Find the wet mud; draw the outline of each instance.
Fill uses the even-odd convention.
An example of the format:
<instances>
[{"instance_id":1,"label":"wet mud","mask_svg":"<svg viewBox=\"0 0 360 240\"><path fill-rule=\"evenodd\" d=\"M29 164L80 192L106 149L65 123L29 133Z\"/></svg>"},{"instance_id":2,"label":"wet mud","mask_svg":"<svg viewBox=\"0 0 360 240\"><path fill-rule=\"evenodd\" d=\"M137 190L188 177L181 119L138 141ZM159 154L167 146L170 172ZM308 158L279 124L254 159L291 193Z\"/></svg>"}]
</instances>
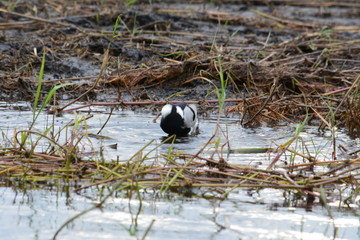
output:
<instances>
[{"instance_id":1,"label":"wet mud","mask_svg":"<svg viewBox=\"0 0 360 240\"><path fill-rule=\"evenodd\" d=\"M132 5L125 1L32 1L1 1L0 6L0 99L7 101L27 100L33 102L42 58L45 53L44 97L52 87L61 83L69 82L74 84L60 89L57 96L58 101L73 99L88 90L82 101L151 101L184 100L204 101L217 98L215 85L220 89L221 79L226 79L226 98L243 99L242 103L229 103L226 112L241 112L251 123L302 120L309 111L311 118L318 120L329 115L329 106L337 110L335 115L339 125L344 126L354 133L359 131L360 106L358 80L360 72L360 3L351 0L338 2L328 1L195 1L185 4L175 1L137 1ZM103 73L99 76L106 55L107 57Z\"/></svg>"}]
</instances>

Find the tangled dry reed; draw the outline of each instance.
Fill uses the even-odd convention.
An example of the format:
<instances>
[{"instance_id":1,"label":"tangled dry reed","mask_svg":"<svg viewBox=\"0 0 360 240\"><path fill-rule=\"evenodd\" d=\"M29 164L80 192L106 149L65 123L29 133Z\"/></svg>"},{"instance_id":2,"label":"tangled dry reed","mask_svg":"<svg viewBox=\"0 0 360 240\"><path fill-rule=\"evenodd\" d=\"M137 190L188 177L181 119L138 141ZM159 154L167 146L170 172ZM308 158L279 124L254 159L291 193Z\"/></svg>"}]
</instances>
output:
<instances>
[{"instance_id":1,"label":"tangled dry reed","mask_svg":"<svg viewBox=\"0 0 360 240\"><path fill-rule=\"evenodd\" d=\"M256 7L262 1L235 1L243 5L243 9L252 13L250 17L243 16L235 9L230 6L226 11L216 10L201 10L194 8L183 9L174 3L172 8L166 8L160 3L149 4L141 1L135 7L116 1L107 1L100 5L93 5L84 1L53 2L51 6L40 6L37 1L19 2L13 7L10 2L4 2L0 11L3 22L0 26L11 44L5 46L6 51L1 52L2 66L0 87L4 93L22 98L33 99L35 81L31 76L36 75L35 69L42 61L36 51L47 51L47 63L51 66L55 66L53 75L57 76L63 67L65 76L70 74L67 66L59 65L59 59L66 57L77 57L100 63L100 55L109 49L109 58L105 73L100 82L89 89L89 83L76 83L82 79L97 79L97 75L74 77L66 77L45 81L48 87L61 82L71 82L75 84L62 88L63 92L77 96L79 91L90 93L80 100L86 99L100 91L113 87L120 88L122 92L128 92L134 101L141 99L147 89L161 89L165 86L175 89L209 85L209 81L218 86L220 76L217 57L221 56L223 74L229 80L228 93L237 103L227 107L227 112L240 112L244 117L242 123L246 126L256 126L259 122L298 121L310 114L310 120L322 121L322 128L331 125L331 119L335 119L335 125L346 127L351 135L358 136L360 127L359 76L360 48L358 35L360 31L359 25L342 25L330 22L324 23L325 17L337 14L331 9L341 7L347 11L346 15L350 20L357 15L351 9L360 9L359 4L355 1L336 3L329 1L314 3L310 1L278 1L274 0L265 2L279 11L260 12ZM301 7L314 8L314 21L306 22L282 17L281 3L302 13ZM16 30L21 30L26 36L27 42L6 35ZM205 101L214 99L214 95L209 94L193 101ZM153 97L145 95L145 100L154 101ZM38 15L32 13L37 5Z\"/></svg>"},{"instance_id":2,"label":"tangled dry reed","mask_svg":"<svg viewBox=\"0 0 360 240\"><path fill-rule=\"evenodd\" d=\"M75 83L62 88L63 93L72 95L78 101L106 88L120 88L122 92L127 92L135 99L141 99L137 91L168 87L175 89L208 86L210 94L193 100L208 104L214 99L212 84L219 87L222 76L228 80L227 92L234 104L226 106L225 112L239 112L244 116L242 122L243 126L256 126L258 122L299 121L307 120L320 122L321 128L346 127L353 136L358 136L360 127L360 100L359 95L360 67L360 54L359 26L332 24L324 25L321 21L304 22L275 15L277 11L261 12L255 8L260 1L238 1L245 5L244 9L253 8L251 17L240 16L236 11L180 9L176 4L172 9L157 5L141 4L137 7L130 7L116 1L105 1L103 5L93 5L85 1L53 1L51 5L43 6L36 1L19 1L16 6L9 6L11 0L0 4L1 29L9 43L3 46L0 89L9 95L32 100L36 82L33 77L41 63L41 53L46 53L48 66L54 66L52 77L59 72L59 60L65 57L74 57L100 63L106 54L101 74L76 77L71 76L43 81L48 88L55 84L66 82ZM163 190L184 187L191 187L223 189L223 193L237 187L294 189L306 195L320 196L314 189L335 184L349 184L358 190L358 170L359 158L323 162L314 160L302 164L280 165L271 164L268 170L233 165L201 155L182 154L174 156L158 156L159 161L150 164L142 158L133 158L125 163L112 162L84 161L67 151L62 154L38 153L14 146L0 151L0 174L3 179L20 179L32 182L60 179L70 181L83 180L90 183L76 190L96 185L122 181L122 187L158 188ZM347 9L351 18L351 9L360 9L356 0L339 3L323 1L315 6L321 8L342 7ZM140 105L156 101L147 95L145 101L125 101L119 93L117 101L102 103L90 103L86 105ZM274 1L265 1L272 6L284 3L290 6L315 7L312 1ZM327 165L331 170L304 174L304 170L310 170L319 165ZM20 31L27 37L18 39L5 34ZM82 83L75 82L84 79L98 79L94 82ZM78 100L79 92L85 93ZM38 14L33 13L37 5Z\"/></svg>"},{"instance_id":3,"label":"tangled dry reed","mask_svg":"<svg viewBox=\"0 0 360 240\"><path fill-rule=\"evenodd\" d=\"M13 181L20 181L32 184L42 184L57 183L61 185L65 183L76 184L76 192L87 188L100 185L113 185L120 182L120 189L131 189L135 187L142 189L158 189L162 191L174 190L178 191L196 189L204 193L210 190L221 193L223 198L235 188L249 188L253 189L272 188L297 191L305 196L320 197L319 188L332 189L339 185L353 186L354 192L343 201L350 204L357 193L359 177L360 158L326 161L321 161L293 151L289 148L273 150L273 159L267 168L260 169L255 167L230 164L221 158L217 160L213 155L206 154L201 150L196 154L179 153L173 152L166 154L160 154L154 157L149 158L147 152L154 151L145 147L136 153L133 157L126 161L116 161L82 160L79 153L68 152L63 155L25 151L18 148L1 149L0 155L0 177L9 184ZM309 159L305 163L277 164L278 159L286 151ZM318 170L321 165L323 170ZM350 155L356 155L356 151ZM66 148L63 146L61 151Z\"/></svg>"}]
</instances>

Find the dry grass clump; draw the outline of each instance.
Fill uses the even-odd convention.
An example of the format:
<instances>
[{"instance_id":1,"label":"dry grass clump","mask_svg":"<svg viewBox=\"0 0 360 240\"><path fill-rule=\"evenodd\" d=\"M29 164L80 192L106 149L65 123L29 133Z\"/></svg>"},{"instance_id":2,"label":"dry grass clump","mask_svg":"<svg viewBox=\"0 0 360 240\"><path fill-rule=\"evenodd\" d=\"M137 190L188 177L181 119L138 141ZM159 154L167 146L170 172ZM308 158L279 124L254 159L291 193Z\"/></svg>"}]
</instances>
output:
<instances>
[{"instance_id":1,"label":"dry grass clump","mask_svg":"<svg viewBox=\"0 0 360 240\"><path fill-rule=\"evenodd\" d=\"M272 122L311 121L315 120L331 130L339 126L345 126L353 136L359 135L360 123L359 93L360 69L360 55L359 26L350 25L353 14L349 14L348 24L324 23L324 18L341 7L349 13L360 7L357 2L336 3L332 1L312 2L267 1L269 8L267 12L257 10L260 1L241 1L241 8L230 4L224 12L219 4L219 8L196 8L189 4L189 8L183 9L183 5L173 4L170 9L159 3L138 2L134 7L120 1L53 1L44 5L35 1L5 1L0 4L0 14L3 45L1 45L0 88L4 96L41 99L55 84L58 93L70 94L74 100L64 106L56 108L58 112L80 108L65 109L70 105L110 88L118 88L120 93L127 93L134 99L140 99L135 91L157 90L161 95L156 97L166 101L155 101L149 98L142 102L125 101L119 93L118 99L108 98L106 103L89 103L85 105L125 106L130 105L163 104L172 96L177 96L185 89L193 90L187 98L205 107L214 103L227 113L238 112L242 114L241 123L245 126L255 126L264 121ZM125 163L85 161L75 157L74 149L63 148L62 155L58 152L36 153L33 148L29 153L23 146L14 146L9 149L1 149L1 174L7 179L22 178L26 180L51 179L85 180L97 184L121 180L125 188L138 182L142 187L168 189L183 186L206 187L240 187L297 189L310 194L319 186L338 183L356 184L358 158L324 163L339 170L303 175L302 170L324 164L316 161L311 161L305 165L293 165L286 174L278 169L290 167L280 165L277 170L262 170L231 165L200 155L157 156L158 162L148 165L144 158L130 160ZM329 11L322 15L315 11L310 22L300 21L296 13L309 14L300 7ZM44 59L46 63L43 70L50 76L43 81L44 89L36 91L38 82L35 77ZM62 60L71 58L89 62L95 65L85 69L81 64L74 66ZM293 15L285 14L282 4L293 8ZM175 90L176 94L164 94L163 87ZM86 84L76 81L90 79ZM194 94L204 90L204 95ZM73 84L56 85L60 82ZM94 73L93 68L101 69Z\"/></svg>"},{"instance_id":2,"label":"dry grass clump","mask_svg":"<svg viewBox=\"0 0 360 240\"><path fill-rule=\"evenodd\" d=\"M185 153L181 154L175 153L164 155L160 154L154 158L139 158L140 152L127 161L108 161L82 160L79 152L75 158L73 154L61 156L56 154L24 151L15 148L1 149L0 158L0 173L3 179L20 179L31 182L38 182L65 179L72 182L80 181L91 182L90 186L126 179L124 186L133 186L136 182L143 188L164 188L169 189L183 186L194 187L214 187L227 188L238 187L295 189L300 191L312 189L317 187L343 183L356 184L358 173L360 158L348 160L318 161L314 159L308 163L285 165L277 165L276 170L272 170L273 163L266 170L245 166L230 164L222 160L217 160L198 154L194 155ZM310 173L314 167L325 165L331 170Z\"/></svg>"},{"instance_id":3,"label":"dry grass clump","mask_svg":"<svg viewBox=\"0 0 360 240\"><path fill-rule=\"evenodd\" d=\"M5 95L30 99L35 88L35 75L41 62L40 53L46 50L48 72L54 79L43 83L49 85L64 82L76 83L58 90L75 96L81 91L93 96L113 86L130 93L132 99L142 99L136 94L144 94L136 89L159 89L159 94L164 86L182 91L189 87L202 92L205 87L211 92L214 84L219 87L221 73L228 80L227 95L237 100L238 105L228 106L227 111L242 112L244 125L254 126L263 121L278 122L303 120L307 113L313 119L329 122L332 110L337 125L347 127L350 133L357 134L359 127L357 102L359 97L358 81L360 56L359 27L352 25L352 9L359 9L359 4L353 1L338 3L324 1L320 3L277 1L266 2L274 11L260 11L257 7L260 2L252 1L243 1L240 9L228 4L227 11L222 11L222 2L217 11L210 5L203 9L190 6L186 10L174 3L168 8L161 4L138 1L135 7L116 1L106 1L96 4L85 1L56 1L43 5L36 1L5 1L0 7L0 17L5 21L0 26L7 41L1 54L2 59L0 87ZM106 74L102 76L102 82L88 91L89 84L78 84L76 80L97 79L98 75L89 74L90 69L83 69L79 66L70 66L58 60L73 57L95 62L99 69L102 56L108 48L110 54ZM341 7L348 17L348 24L333 23L327 19L338 14L336 9ZM291 15L291 10L312 18L311 22L297 20L296 14ZM197 101L213 100L215 94L209 94L190 100ZM24 37L17 38L14 32L19 30ZM289 15L285 14L282 4L286 4ZM220 55L222 70L220 74L218 60Z\"/></svg>"}]
</instances>

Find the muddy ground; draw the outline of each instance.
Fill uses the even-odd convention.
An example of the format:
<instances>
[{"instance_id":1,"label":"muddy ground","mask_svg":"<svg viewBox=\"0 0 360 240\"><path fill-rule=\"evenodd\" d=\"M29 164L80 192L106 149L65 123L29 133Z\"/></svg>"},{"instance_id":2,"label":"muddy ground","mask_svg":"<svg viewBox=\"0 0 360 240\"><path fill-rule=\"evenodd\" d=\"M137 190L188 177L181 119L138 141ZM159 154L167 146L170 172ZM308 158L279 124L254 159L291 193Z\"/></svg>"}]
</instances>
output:
<instances>
[{"instance_id":1,"label":"muddy ground","mask_svg":"<svg viewBox=\"0 0 360 240\"><path fill-rule=\"evenodd\" d=\"M98 1L42 0L20 1L5 0L0 2L0 99L9 102L24 100L32 102L35 95L42 57L45 52L45 70L43 92L44 97L52 87L61 83L74 83L59 90L56 98L62 100L72 100L84 93L81 101L117 102L122 101L161 101L172 100L189 100L200 101L204 110L208 105L205 100L217 99L214 85L220 88L222 76L227 83L226 98L238 100L227 103L226 112L239 112L243 117L243 124L256 125L261 122L298 121L304 119L306 115L324 126L332 124L330 115L335 115L336 124L347 127L352 134L358 134L360 127L359 77L360 73L360 4L357 0L337 1L289 1L283 0L245 1L194 1L184 4L179 1L120 1L110 0ZM105 58L106 64L101 73L101 67Z\"/></svg>"}]
</instances>

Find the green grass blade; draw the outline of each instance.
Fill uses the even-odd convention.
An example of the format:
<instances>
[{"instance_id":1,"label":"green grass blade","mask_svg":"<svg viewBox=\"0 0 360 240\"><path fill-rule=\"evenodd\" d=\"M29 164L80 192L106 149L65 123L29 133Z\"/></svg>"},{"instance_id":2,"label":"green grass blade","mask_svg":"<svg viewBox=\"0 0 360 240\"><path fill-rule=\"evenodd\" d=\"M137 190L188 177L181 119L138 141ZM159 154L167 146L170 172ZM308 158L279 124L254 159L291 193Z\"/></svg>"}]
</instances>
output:
<instances>
[{"instance_id":1,"label":"green grass blade","mask_svg":"<svg viewBox=\"0 0 360 240\"><path fill-rule=\"evenodd\" d=\"M113 30L112 38L116 38L118 35L116 33L117 30L120 22L121 21L120 16L118 16L114 25Z\"/></svg>"},{"instance_id":2,"label":"green grass blade","mask_svg":"<svg viewBox=\"0 0 360 240\"><path fill-rule=\"evenodd\" d=\"M37 109L37 105L40 97L42 85L43 77L44 73L45 59L46 54L44 50L43 52L43 55L41 65L39 74L38 79L38 84L36 93L35 98L33 109L33 120L34 122L36 118L35 117Z\"/></svg>"},{"instance_id":3,"label":"green grass blade","mask_svg":"<svg viewBox=\"0 0 360 240\"><path fill-rule=\"evenodd\" d=\"M35 122L41 112L45 107L51 99L52 97L58 89L69 85L73 85L73 83L63 83L65 84L61 84L56 86L51 89L46 98L42 104L40 108L37 112L36 114L34 111L34 120Z\"/></svg>"},{"instance_id":4,"label":"green grass blade","mask_svg":"<svg viewBox=\"0 0 360 240\"><path fill-rule=\"evenodd\" d=\"M129 0L129 2L128 0L126 4L129 6L136 4L136 2L139 0Z\"/></svg>"}]
</instances>

